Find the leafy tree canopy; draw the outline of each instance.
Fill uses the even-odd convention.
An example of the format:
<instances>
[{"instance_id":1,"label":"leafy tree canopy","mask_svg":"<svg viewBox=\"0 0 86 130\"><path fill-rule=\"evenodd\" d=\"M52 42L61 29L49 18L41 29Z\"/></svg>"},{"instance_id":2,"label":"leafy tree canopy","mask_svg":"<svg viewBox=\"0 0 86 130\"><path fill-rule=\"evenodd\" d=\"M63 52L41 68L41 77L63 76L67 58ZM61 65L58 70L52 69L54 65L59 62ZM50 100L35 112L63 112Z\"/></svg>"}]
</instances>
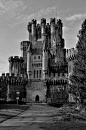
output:
<instances>
[{"instance_id":1,"label":"leafy tree canopy","mask_svg":"<svg viewBox=\"0 0 86 130\"><path fill-rule=\"evenodd\" d=\"M71 92L75 94L76 96L78 92L78 94L82 100L83 99L86 97L86 19L85 19L81 26L81 30L80 28L79 32L77 36L78 37L78 41L76 45L77 52L75 61L74 62L73 74L70 76L71 86Z\"/></svg>"}]
</instances>

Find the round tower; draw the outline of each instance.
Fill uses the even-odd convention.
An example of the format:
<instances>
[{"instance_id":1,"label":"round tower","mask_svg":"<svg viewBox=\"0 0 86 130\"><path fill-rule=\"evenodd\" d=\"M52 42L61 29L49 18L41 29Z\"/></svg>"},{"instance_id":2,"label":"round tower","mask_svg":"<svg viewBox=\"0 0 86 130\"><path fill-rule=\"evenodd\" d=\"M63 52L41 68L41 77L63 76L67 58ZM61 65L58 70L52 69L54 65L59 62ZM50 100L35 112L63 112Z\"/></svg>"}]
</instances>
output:
<instances>
[{"instance_id":1,"label":"round tower","mask_svg":"<svg viewBox=\"0 0 86 130\"><path fill-rule=\"evenodd\" d=\"M28 47L27 54L27 71L28 79L31 79L31 54L32 44L30 43Z\"/></svg>"},{"instance_id":2,"label":"round tower","mask_svg":"<svg viewBox=\"0 0 86 130\"><path fill-rule=\"evenodd\" d=\"M46 35L46 19L42 18L41 21L41 36L43 40L44 38L45 33Z\"/></svg>"},{"instance_id":3,"label":"round tower","mask_svg":"<svg viewBox=\"0 0 86 130\"><path fill-rule=\"evenodd\" d=\"M59 19L57 19L56 28L55 27L56 33L56 41L57 45L63 48L64 48L64 39L62 37L62 29L63 25L61 20Z\"/></svg>"},{"instance_id":4,"label":"round tower","mask_svg":"<svg viewBox=\"0 0 86 130\"><path fill-rule=\"evenodd\" d=\"M50 19L51 31L51 36L54 32L55 34L55 17L54 19L52 18Z\"/></svg>"},{"instance_id":5,"label":"round tower","mask_svg":"<svg viewBox=\"0 0 86 130\"><path fill-rule=\"evenodd\" d=\"M43 72L43 80L46 80L47 78L48 64L48 37L45 33L44 37L45 36L43 40L43 56L42 63L43 61L42 65L43 64L42 68Z\"/></svg>"},{"instance_id":6,"label":"round tower","mask_svg":"<svg viewBox=\"0 0 86 130\"><path fill-rule=\"evenodd\" d=\"M40 39L41 37L41 25L39 24L37 24L36 31L37 35L37 39Z\"/></svg>"},{"instance_id":7,"label":"round tower","mask_svg":"<svg viewBox=\"0 0 86 130\"><path fill-rule=\"evenodd\" d=\"M29 22L27 27L29 34L29 41L32 41L32 24L33 23Z\"/></svg>"},{"instance_id":8,"label":"round tower","mask_svg":"<svg viewBox=\"0 0 86 130\"><path fill-rule=\"evenodd\" d=\"M61 20L59 19L57 19L57 24L59 33L62 38L62 30L63 24Z\"/></svg>"},{"instance_id":9,"label":"round tower","mask_svg":"<svg viewBox=\"0 0 86 130\"><path fill-rule=\"evenodd\" d=\"M14 56L14 75L17 76L18 72L19 59L19 57L18 56Z\"/></svg>"},{"instance_id":10,"label":"round tower","mask_svg":"<svg viewBox=\"0 0 86 130\"><path fill-rule=\"evenodd\" d=\"M18 74L21 75L22 73L22 75L26 73L26 70L23 57L20 57L18 61L19 61L18 64Z\"/></svg>"},{"instance_id":11,"label":"round tower","mask_svg":"<svg viewBox=\"0 0 86 130\"><path fill-rule=\"evenodd\" d=\"M18 75L16 74L21 74L23 72L21 72L23 65L24 61L22 57L20 57L16 56L12 57L13 56L9 57L9 74L11 77L13 73L16 77Z\"/></svg>"},{"instance_id":12,"label":"round tower","mask_svg":"<svg viewBox=\"0 0 86 130\"><path fill-rule=\"evenodd\" d=\"M29 45L29 41L22 41L20 44L21 53L21 57L25 58L24 59L25 64L27 61L27 56L26 58L27 53L27 49Z\"/></svg>"},{"instance_id":13,"label":"round tower","mask_svg":"<svg viewBox=\"0 0 86 130\"><path fill-rule=\"evenodd\" d=\"M28 41L22 41L20 45L21 53L21 57L23 57L24 61L24 65L27 73L27 50L30 42Z\"/></svg>"},{"instance_id":14,"label":"round tower","mask_svg":"<svg viewBox=\"0 0 86 130\"><path fill-rule=\"evenodd\" d=\"M53 47L55 40L55 36L56 38L55 33L55 18L53 19L52 17L50 20L50 24L51 32L50 30L51 34L51 49Z\"/></svg>"},{"instance_id":15,"label":"round tower","mask_svg":"<svg viewBox=\"0 0 86 130\"><path fill-rule=\"evenodd\" d=\"M9 59L9 74L11 77L12 71L13 60L13 56L9 57L8 61Z\"/></svg>"},{"instance_id":16,"label":"round tower","mask_svg":"<svg viewBox=\"0 0 86 130\"><path fill-rule=\"evenodd\" d=\"M37 37L36 36L36 20L33 19L32 22L32 40L35 41L36 41Z\"/></svg>"}]
</instances>

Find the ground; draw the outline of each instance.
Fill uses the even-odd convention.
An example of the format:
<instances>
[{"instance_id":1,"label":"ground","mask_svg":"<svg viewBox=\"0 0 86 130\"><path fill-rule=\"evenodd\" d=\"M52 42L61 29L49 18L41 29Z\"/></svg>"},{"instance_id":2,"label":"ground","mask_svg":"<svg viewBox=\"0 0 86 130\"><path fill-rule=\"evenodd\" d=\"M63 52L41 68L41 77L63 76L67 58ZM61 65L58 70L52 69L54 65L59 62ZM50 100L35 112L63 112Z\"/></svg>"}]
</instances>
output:
<instances>
[{"instance_id":1,"label":"ground","mask_svg":"<svg viewBox=\"0 0 86 130\"><path fill-rule=\"evenodd\" d=\"M86 128L86 118L84 113L83 117L78 111L74 111L74 108L72 107L66 106L59 108L48 106L45 104L32 104L29 108L27 104L27 109L26 109L23 111L22 111L14 116L8 119L4 120L0 123L0 130L28 130L26 129L31 130L85 130ZM16 110L17 112L17 109Z\"/></svg>"}]
</instances>

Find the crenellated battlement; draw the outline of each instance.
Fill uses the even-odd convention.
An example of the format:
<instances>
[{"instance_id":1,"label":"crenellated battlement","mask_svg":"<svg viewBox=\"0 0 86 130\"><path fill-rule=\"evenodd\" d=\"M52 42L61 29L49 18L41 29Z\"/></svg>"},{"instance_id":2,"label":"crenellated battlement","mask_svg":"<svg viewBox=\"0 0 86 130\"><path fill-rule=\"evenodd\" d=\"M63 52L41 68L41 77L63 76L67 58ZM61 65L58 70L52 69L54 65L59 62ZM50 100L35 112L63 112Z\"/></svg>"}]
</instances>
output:
<instances>
[{"instance_id":1,"label":"crenellated battlement","mask_svg":"<svg viewBox=\"0 0 86 130\"><path fill-rule=\"evenodd\" d=\"M18 74L15 76L13 72L11 76L10 75L9 73L2 73L0 77L4 78L9 77L17 77L27 78L28 75L26 74L22 74L20 75Z\"/></svg>"},{"instance_id":2,"label":"crenellated battlement","mask_svg":"<svg viewBox=\"0 0 86 130\"><path fill-rule=\"evenodd\" d=\"M43 34L47 34L50 38L50 34L55 33L56 33L56 30L58 30L58 34L61 35L62 38L62 29L63 25L61 20L59 19L51 18L49 23L47 23L45 18L42 18L40 24L38 24L36 20L33 19L32 21L28 23L29 38L30 42L32 37L33 39L35 36L36 41L38 38L41 38Z\"/></svg>"},{"instance_id":3,"label":"crenellated battlement","mask_svg":"<svg viewBox=\"0 0 86 130\"><path fill-rule=\"evenodd\" d=\"M24 62L23 57L16 56L13 56L9 57L9 62L14 62L12 63L16 62L14 63L18 62L23 63Z\"/></svg>"},{"instance_id":4,"label":"crenellated battlement","mask_svg":"<svg viewBox=\"0 0 86 130\"><path fill-rule=\"evenodd\" d=\"M46 20L47 19L43 18L41 20L41 25L46 25Z\"/></svg>"},{"instance_id":5,"label":"crenellated battlement","mask_svg":"<svg viewBox=\"0 0 86 130\"><path fill-rule=\"evenodd\" d=\"M66 52L66 57L68 61L71 60L77 59L76 58L77 50L74 48L70 48L72 49L67 49Z\"/></svg>"},{"instance_id":6,"label":"crenellated battlement","mask_svg":"<svg viewBox=\"0 0 86 130\"><path fill-rule=\"evenodd\" d=\"M21 75L17 74L16 77L13 73L10 77L10 74L8 73L2 73L2 75L0 77L0 83L4 83L2 84L7 83L5 84L9 83L9 85L17 85L20 84L18 85L23 85L27 84L28 80L28 75Z\"/></svg>"},{"instance_id":7,"label":"crenellated battlement","mask_svg":"<svg viewBox=\"0 0 86 130\"><path fill-rule=\"evenodd\" d=\"M9 58L9 71L10 75L14 74L16 76L18 74L24 73L23 67L24 65L24 61L23 57L16 56L12 56L10 57ZM22 73L22 71L23 71L23 72Z\"/></svg>"},{"instance_id":8,"label":"crenellated battlement","mask_svg":"<svg viewBox=\"0 0 86 130\"><path fill-rule=\"evenodd\" d=\"M22 41L20 44L20 48L21 50L25 50L26 51L30 43L29 41Z\"/></svg>"},{"instance_id":9,"label":"crenellated battlement","mask_svg":"<svg viewBox=\"0 0 86 130\"><path fill-rule=\"evenodd\" d=\"M56 20L55 18L51 18L50 20L50 24L53 24L51 23L55 24Z\"/></svg>"}]
</instances>

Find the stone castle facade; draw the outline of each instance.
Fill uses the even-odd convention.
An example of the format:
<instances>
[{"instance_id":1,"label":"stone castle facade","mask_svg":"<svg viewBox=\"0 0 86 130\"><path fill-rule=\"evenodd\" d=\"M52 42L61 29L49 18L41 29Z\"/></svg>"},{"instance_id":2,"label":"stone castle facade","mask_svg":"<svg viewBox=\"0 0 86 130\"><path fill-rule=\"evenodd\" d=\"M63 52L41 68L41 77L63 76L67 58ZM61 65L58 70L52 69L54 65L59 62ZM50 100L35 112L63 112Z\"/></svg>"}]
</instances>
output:
<instances>
[{"instance_id":1,"label":"stone castle facade","mask_svg":"<svg viewBox=\"0 0 86 130\"><path fill-rule=\"evenodd\" d=\"M70 90L71 83L69 79L70 77L71 74L72 76L74 65L74 63L76 59L77 50L74 48L70 48L72 49L67 49L66 52L66 57L68 64L68 86ZM73 94L69 92L69 102L75 102L74 95Z\"/></svg>"},{"instance_id":2,"label":"stone castle facade","mask_svg":"<svg viewBox=\"0 0 86 130\"><path fill-rule=\"evenodd\" d=\"M56 100L55 93L56 92L58 96L57 96L60 101L63 97L64 100L66 95L68 84L68 75L73 68L70 71L70 66L74 67L73 66L73 56L74 58L76 52L75 49L66 49L65 46L65 42L63 36L63 28L62 30L63 25L62 21L59 19L52 18L50 19L50 23L46 23L46 19L42 18L40 24L38 24L36 20L32 20L32 22L29 22L28 27L29 36L29 40L27 41L22 41L20 45L21 53L21 57L16 56L14 57L10 57L9 60L9 73L11 76L13 72L16 77L19 73L19 75L28 75L28 83L26 87L26 101L29 102L45 102L49 101L51 102Z\"/></svg>"}]
</instances>

